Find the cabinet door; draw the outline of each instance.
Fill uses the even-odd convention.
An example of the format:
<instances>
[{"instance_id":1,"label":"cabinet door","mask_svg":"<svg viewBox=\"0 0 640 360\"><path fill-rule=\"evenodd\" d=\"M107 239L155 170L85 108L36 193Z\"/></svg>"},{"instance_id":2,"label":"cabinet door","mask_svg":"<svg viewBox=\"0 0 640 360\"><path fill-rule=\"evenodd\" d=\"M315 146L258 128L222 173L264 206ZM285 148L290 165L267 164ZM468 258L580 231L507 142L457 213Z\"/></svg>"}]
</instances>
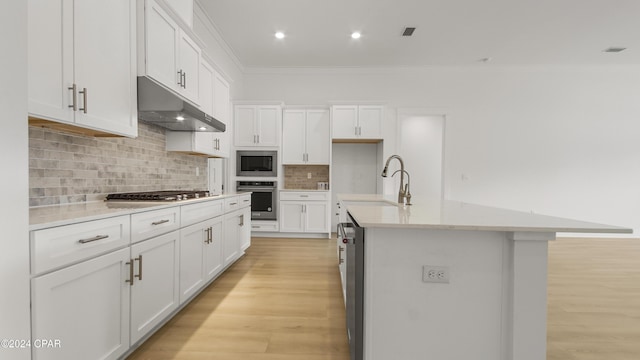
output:
<instances>
[{"instance_id":1,"label":"cabinet door","mask_svg":"<svg viewBox=\"0 0 640 360\"><path fill-rule=\"evenodd\" d=\"M240 247L239 241L240 231L239 232L240 224L240 218L239 213L235 212L230 214L225 215L224 235L223 242L223 263L225 267L229 264L236 260L239 255L239 251Z\"/></svg>"},{"instance_id":2,"label":"cabinet door","mask_svg":"<svg viewBox=\"0 0 640 360\"><path fill-rule=\"evenodd\" d=\"M206 61L202 60L200 65L199 94L199 101L200 109L211 116L215 117L214 112L214 82L215 72L211 66Z\"/></svg>"},{"instance_id":3,"label":"cabinet door","mask_svg":"<svg viewBox=\"0 0 640 360\"><path fill-rule=\"evenodd\" d=\"M116 359L129 349L129 309L130 285L124 281L129 280L129 248L126 248L32 279L32 339L60 339L62 347L32 347L33 359Z\"/></svg>"},{"instance_id":4,"label":"cabinet door","mask_svg":"<svg viewBox=\"0 0 640 360\"><path fill-rule=\"evenodd\" d=\"M137 136L137 111L135 53L135 27L134 22L135 2L124 0L105 1L97 0L74 1L74 62L75 82L78 87L78 110L76 114L76 123L92 128L133 136Z\"/></svg>"},{"instance_id":5,"label":"cabinet door","mask_svg":"<svg viewBox=\"0 0 640 360\"><path fill-rule=\"evenodd\" d=\"M359 132L359 137L365 139L382 139L383 106L374 105L368 106L363 105L358 107Z\"/></svg>"},{"instance_id":6,"label":"cabinet door","mask_svg":"<svg viewBox=\"0 0 640 360\"><path fill-rule=\"evenodd\" d=\"M251 211L250 207L246 207L242 210L242 214L240 230L240 247L242 252L246 251L246 249L250 247L251 243Z\"/></svg>"},{"instance_id":7,"label":"cabinet door","mask_svg":"<svg viewBox=\"0 0 640 360\"><path fill-rule=\"evenodd\" d=\"M346 308L346 246L343 242L342 237L338 236L337 239L338 266L339 268L344 303Z\"/></svg>"},{"instance_id":8,"label":"cabinet door","mask_svg":"<svg viewBox=\"0 0 640 360\"><path fill-rule=\"evenodd\" d=\"M328 206L326 202L321 202L307 202L305 206L305 232L329 232L328 225Z\"/></svg>"},{"instance_id":9,"label":"cabinet door","mask_svg":"<svg viewBox=\"0 0 640 360\"><path fill-rule=\"evenodd\" d=\"M28 5L28 108L29 114L41 118L72 123L74 119L74 110L68 106L73 104L72 92L69 88L73 86L73 10L71 1L29 0Z\"/></svg>"},{"instance_id":10,"label":"cabinet door","mask_svg":"<svg viewBox=\"0 0 640 360\"><path fill-rule=\"evenodd\" d=\"M228 82L218 73L214 71L214 98L213 102L214 110L213 116L218 120L223 122L229 126L230 124L230 87Z\"/></svg>"},{"instance_id":11,"label":"cabinet door","mask_svg":"<svg viewBox=\"0 0 640 360\"><path fill-rule=\"evenodd\" d=\"M257 128L258 142L259 146L280 146L279 137L280 127L279 127L281 116L281 108L278 106L260 106L258 109L258 130Z\"/></svg>"},{"instance_id":12,"label":"cabinet door","mask_svg":"<svg viewBox=\"0 0 640 360\"><path fill-rule=\"evenodd\" d=\"M217 142L215 141L216 137L216 133L210 132L195 132L189 135L194 136L195 142L194 150L197 152L208 155L215 155L217 151L217 145L216 147Z\"/></svg>"},{"instance_id":13,"label":"cabinet door","mask_svg":"<svg viewBox=\"0 0 640 360\"><path fill-rule=\"evenodd\" d=\"M184 96L195 104L199 104L199 82L200 54L201 50L195 42L183 32L179 32L179 67L182 72L182 78L181 85L178 89Z\"/></svg>"},{"instance_id":14,"label":"cabinet door","mask_svg":"<svg viewBox=\"0 0 640 360\"><path fill-rule=\"evenodd\" d=\"M305 144L306 132L306 110L285 110L283 113L283 128L282 151L283 164L302 164L306 163L306 148Z\"/></svg>"},{"instance_id":15,"label":"cabinet door","mask_svg":"<svg viewBox=\"0 0 640 360\"><path fill-rule=\"evenodd\" d=\"M210 226L210 233L208 242L205 243L203 252L205 267L205 281L208 281L215 277L223 268L223 255L222 251L224 234L223 227L224 222L222 216L213 219L209 224Z\"/></svg>"},{"instance_id":16,"label":"cabinet door","mask_svg":"<svg viewBox=\"0 0 640 360\"><path fill-rule=\"evenodd\" d=\"M332 132L333 130L332 138L337 139L343 139L356 138L357 130L358 107L355 105L337 105L332 107Z\"/></svg>"},{"instance_id":17,"label":"cabinet door","mask_svg":"<svg viewBox=\"0 0 640 360\"><path fill-rule=\"evenodd\" d=\"M304 222L303 218L304 202L286 201L280 201L280 232L304 232Z\"/></svg>"},{"instance_id":18,"label":"cabinet door","mask_svg":"<svg viewBox=\"0 0 640 360\"><path fill-rule=\"evenodd\" d=\"M171 312L179 306L179 285L178 281L179 267L179 230L135 244L131 248L131 256L134 261L134 282L131 288L131 343L134 344L168 316Z\"/></svg>"},{"instance_id":19,"label":"cabinet door","mask_svg":"<svg viewBox=\"0 0 640 360\"><path fill-rule=\"evenodd\" d=\"M204 259L202 255L206 237L205 229L208 229L209 225L206 221L183 228L180 231L180 302L182 304L200 289L205 284L204 273Z\"/></svg>"},{"instance_id":20,"label":"cabinet door","mask_svg":"<svg viewBox=\"0 0 640 360\"><path fill-rule=\"evenodd\" d=\"M236 106L234 113L234 123L235 145L238 146L256 146L256 134L255 125L257 117L257 108L254 106Z\"/></svg>"},{"instance_id":21,"label":"cabinet door","mask_svg":"<svg viewBox=\"0 0 640 360\"><path fill-rule=\"evenodd\" d=\"M306 142L307 164L320 165L329 165L330 143L331 145L330 131L329 112L326 110L307 110L306 123Z\"/></svg>"},{"instance_id":22,"label":"cabinet door","mask_svg":"<svg viewBox=\"0 0 640 360\"><path fill-rule=\"evenodd\" d=\"M230 146L228 132L223 132L221 133L214 133L215 135L214 136L216 140L217 138L217 150L216 155L219 157L224 158L228 158L229 156L230 150Z\"/></svg>"},{"instance_id":23,"label":"cabinet door","mask_svg":"<svg viewBox=\"0 0 640 360\"><path fill-rule=\"evenodd\" d=\"M145 20L146 74L171 89L178 90L178 51L177 47L178 41L179 27L155 1L149 0L146 7Z\"/></svg>"}]
</instances>

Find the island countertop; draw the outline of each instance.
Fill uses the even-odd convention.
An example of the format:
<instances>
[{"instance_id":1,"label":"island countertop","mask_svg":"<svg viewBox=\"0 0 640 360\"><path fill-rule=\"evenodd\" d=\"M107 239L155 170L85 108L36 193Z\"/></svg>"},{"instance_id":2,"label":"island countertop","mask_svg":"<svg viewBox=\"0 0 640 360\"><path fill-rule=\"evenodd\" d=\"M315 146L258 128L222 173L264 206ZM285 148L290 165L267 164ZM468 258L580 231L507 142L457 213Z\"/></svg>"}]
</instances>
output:
<instances>
[{"instance_id":1,"label":"island countertop","mask_svg":"<svg viewBox=\"0 0 640 360\"><path fill-rule=\"evenodd\" d=\"M372 194L338 194L338 200L346 204L347 210L358 224L363 227L381 227L427 229L467 230L528 232L614 233L632 233L632 229L628 228L524 212L479 205L456 201L444 200L440 205L432 206L421 204L416 204L408 206L399 205L394 200L395 196Z\"/></svg>"}]
</instances>

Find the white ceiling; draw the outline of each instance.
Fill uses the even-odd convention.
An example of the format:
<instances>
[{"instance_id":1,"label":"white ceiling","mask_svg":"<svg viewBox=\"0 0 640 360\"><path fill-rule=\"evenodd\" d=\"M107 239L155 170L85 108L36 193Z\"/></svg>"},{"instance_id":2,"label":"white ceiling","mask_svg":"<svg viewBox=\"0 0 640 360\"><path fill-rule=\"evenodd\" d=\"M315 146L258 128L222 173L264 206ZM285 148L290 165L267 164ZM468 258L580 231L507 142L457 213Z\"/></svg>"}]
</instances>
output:
<instances>
[{"instance_id":1,"label":"white ceiling","mask_svg":"<svg viewBox=\"0 0 640 360\"><path fill-rule=\"evenodd\" d=\"M454 65L481 65L480 58L492 58L486 65L585 64L640 64L640 0L199 0L220 33L244 67L376 67ZM405 26L417 27L413 37L401 37ZM601 51L611 46L628 48L620 53L606 53ZM349 34L358 30L363 34L360 40L352 40ZM279 40L274 37L275 31L284 31L286 39Z\"/></svg>"}]
</instances>

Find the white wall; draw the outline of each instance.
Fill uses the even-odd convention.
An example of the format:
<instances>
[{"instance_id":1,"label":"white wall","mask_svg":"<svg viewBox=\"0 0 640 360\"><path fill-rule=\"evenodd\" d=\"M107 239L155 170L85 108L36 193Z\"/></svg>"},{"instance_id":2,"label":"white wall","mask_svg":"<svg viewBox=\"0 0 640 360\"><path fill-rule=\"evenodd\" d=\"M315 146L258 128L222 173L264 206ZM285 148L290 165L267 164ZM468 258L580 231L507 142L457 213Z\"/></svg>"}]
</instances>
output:
<instances>
[{"instance_id":1,"label":"white wall","mask_svg":"<svg viewBox=\"0 0 640 360\"><path fill-rule=\"evenodd\" d=\"M29 285L28 193L28 142L27 119L27 50L26 46L27 34L27 2L23 1L2 2L0 14L0 48L6 49L0 60L1 68L7 70L0 72L0 114L2 114L2 131L0 131L0 166L2 173L0 196L2 203L0 210L0 228L2 232L0 242L0 339L30 340L29 313L30 296ZM30 349L6 349L0 347L0 359L30 359Z\"/></svg>"},{"instance_id":2,"label":"white wall","mask_svg":"<svg viewBox=\"0 0 640 360\"><path fill-rule=\"evenodd\" d=\"M346 69L330 70L318 69L248 70L244 78L244 98L254 100L281 100L293 104L324 104L333 100L378 101L387 103L390 112L399 107L421 107L441 110L447 116L445 146L445 198L631 227L640 232L640 160L640 65L635 66L587 67L538 66L534 67L446 67L394 69Z\"/></svg>"}]
</instances>

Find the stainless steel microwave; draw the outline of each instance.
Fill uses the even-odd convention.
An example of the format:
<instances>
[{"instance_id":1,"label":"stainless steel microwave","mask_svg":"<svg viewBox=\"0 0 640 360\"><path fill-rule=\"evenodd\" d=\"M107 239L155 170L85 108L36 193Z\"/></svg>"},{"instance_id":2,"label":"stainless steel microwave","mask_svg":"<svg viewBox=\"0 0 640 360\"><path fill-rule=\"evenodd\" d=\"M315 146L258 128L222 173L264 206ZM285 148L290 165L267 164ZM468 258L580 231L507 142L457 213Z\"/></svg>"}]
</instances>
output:
<instances>
[{"instance_id":1,"label":"stainless steel microwave","mask_svg":"<svg viewBox=\"0 0 640 360\"><path fill-rule=\"evenodd\" d=\"M237 151L236 166L236 176L277 177L277 151L259 151L243 150L241 151Z\"/></svg>"}]
</instances>

